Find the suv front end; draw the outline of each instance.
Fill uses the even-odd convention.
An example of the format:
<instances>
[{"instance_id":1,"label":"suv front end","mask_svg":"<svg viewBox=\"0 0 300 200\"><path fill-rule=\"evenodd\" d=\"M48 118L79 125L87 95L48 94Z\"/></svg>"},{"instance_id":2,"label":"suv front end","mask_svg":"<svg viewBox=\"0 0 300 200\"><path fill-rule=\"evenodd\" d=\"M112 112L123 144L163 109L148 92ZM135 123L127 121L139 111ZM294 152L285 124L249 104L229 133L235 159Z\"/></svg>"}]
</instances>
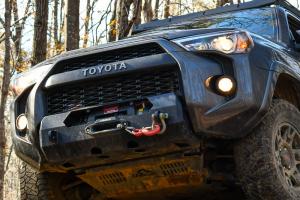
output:
<instances>
[{"instance_id":1,"label":"suv front end","mask_svg":"<svg viewBox=\"0 0 300 200\"><path fill-rule=\"evenodd\" d=\"M176 36L167 36L163 33L151 36L140 35L91 49L75 51L40 65L23 74L16 76L12 83L12 88L17 97L12 104L11 112L13 141L17 155L30 165L42 172L72 173L108 197L116 197L152 191L179 188L198 187L208 181L212 176L205 158L207 149L217 145L206 141L218 139L237 139L246 136L260 121L266 112L270 94L265 92L268 88L263 88L272 78L267 70L256 66L269 66L270 62L265 60L259 61L255 59L259 53L268 56L273 52L268 51L263 44L266 41L244 30L232 28L217 28L213 29L174 30ZM120 128L120 124L139 129L153 126L153 115L159 113L167 114L166 129L163 133L149 137L145 136L137 137L124 128Z\"/></svg>"}]
</instances>

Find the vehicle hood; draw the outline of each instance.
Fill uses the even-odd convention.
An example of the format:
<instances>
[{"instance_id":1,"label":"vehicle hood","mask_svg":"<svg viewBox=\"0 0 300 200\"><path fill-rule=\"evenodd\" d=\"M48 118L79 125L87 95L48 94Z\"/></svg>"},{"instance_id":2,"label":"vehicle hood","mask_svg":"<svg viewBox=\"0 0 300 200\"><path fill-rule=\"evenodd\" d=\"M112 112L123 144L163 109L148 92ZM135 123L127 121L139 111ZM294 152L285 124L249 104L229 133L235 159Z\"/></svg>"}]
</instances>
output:
<instances>
[{"instance_id":1,"label":"vehicle hood","mask_svg":"<svg viewBox=\"0 0 300 200\"><path fill-rule=\"evenodd\" d=\"M138 41L144 41L156 39L162 39L171 40L179 38L191 36L204 34L213 33L224 31L230 31L235 30L237 29L229 28L224 28L202 29L191 29L170 28L163 30L159 29L142 32L127 38L118 41L91 47L88 48L75 50L66 52L62 54L49 59L35 66L36 67L42 66L43 65L55 63L58 60L63 58L64 59L70 57L71 57L85 53L92 53L98 50L120 45L125 44L131 45Z\"/></svg>"},{"instance_id":2,"label":"vehicle hood","mask_svg":"<svg viewBox=\"0 0 300 200\"><path fill-rule=\"evenodd\" d=\"M212 28L202 29L187 29L177 28L175 29L171 29L163 30L157 29L159 30L146 31L135 35L127 39L136 38L152 38L150 39L163 38L169 40L171 40L179 38L186 37L194 35L198 35L212 33L220 32L224 31L228 31L237 30L233 28L216 28L210 29Z\"/></svg>"}]
</instances>

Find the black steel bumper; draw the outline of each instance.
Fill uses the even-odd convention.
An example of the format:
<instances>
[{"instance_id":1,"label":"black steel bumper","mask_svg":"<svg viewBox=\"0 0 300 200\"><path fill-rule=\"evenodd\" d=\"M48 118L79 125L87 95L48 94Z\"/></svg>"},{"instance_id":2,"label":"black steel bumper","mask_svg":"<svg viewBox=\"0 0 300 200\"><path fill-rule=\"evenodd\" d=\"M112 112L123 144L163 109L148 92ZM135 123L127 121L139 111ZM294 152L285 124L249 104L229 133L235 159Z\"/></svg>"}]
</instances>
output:
<instances>
[{"instance_id":1,"label":"black steel bumper","mask_svg":"<svg viewBox=\"0 0 300 200\"><path fill-rule=\"evenodd\" d=\"M151 125L151 113L158 111L169 114L168 125L167 131L162 135L154 137L144 137L138 138L121 129L95 135L91 135L85 130L93 121L80 125L68 127L64 123L72 113L59 114L54 118L50 116L43 118L40 129L40 146L44 156L48 162L57 164L68 170L80 167L86 167L109 163L115 163L132 159L138 159L142 157L151 157L181 151L187 151L191 149L199 149L200 145L199 139L193 135L185 121L182 109L181 103L174 94L167 94L148 99L154 105L150 112L140 115L118 115L119 118L111 121L126 121L130 126L139 127L145 127ZM105 118L104 119L109 120L112 118Z\"/></svg>"},{"instance_id":2,"label":"black steel bumper","mask_svg":"<svg viewBox=\"0 0 300 200\"><path fill-rule=\"evenodd\" d=\"M229 56L219 55L198 55L185 51L173 43L162 39L149 41L139 40L135 41L134 45L152 42L158 43L167 52L159 55L143 57L125 61L128 65L128 73L149 69L154 70L169 66L178 67L180 72L183 95L179 97L172 93L156 96L152 96L148 98L153 106L148 112L141 115L120 115L119 117L137 127L149 125L152 113L159 111L168 113L170 117L167 132L163 135L149 138L145 137L138 139L122 131L95 136L91 136L84 131L89 122L68 127L65 122L74 111L46 116L46 109L45 104L46 98L44 93L45 89L75 82L86 81L89 77L82 76L81 70L53 76L47 75L42 81L38 83L29 91L26 103L26 110L29 121L29 130L26 137L21 136L15 128L14 122L20 111L20 98L15 101L12 106L12 124L13 138L17 154L25 160L35 166L53 170L67 170L128 160L162 155L180 151L188 153L200 148L200 137L214 137L231 139L243 137L258 123L267 110L270 99L270 89L273 76L273 72L254 67L255 61L250 54ZM237 93L230 98L221 96L207 89L204 83L207 78L225 74L233 76L237 83ZM97 49L90 53L105 51L131 45L132 41L125 41L106 46L102 49ZM116 76L119 72L99 74L97 78Z\"/></svg>"}]
</instances>

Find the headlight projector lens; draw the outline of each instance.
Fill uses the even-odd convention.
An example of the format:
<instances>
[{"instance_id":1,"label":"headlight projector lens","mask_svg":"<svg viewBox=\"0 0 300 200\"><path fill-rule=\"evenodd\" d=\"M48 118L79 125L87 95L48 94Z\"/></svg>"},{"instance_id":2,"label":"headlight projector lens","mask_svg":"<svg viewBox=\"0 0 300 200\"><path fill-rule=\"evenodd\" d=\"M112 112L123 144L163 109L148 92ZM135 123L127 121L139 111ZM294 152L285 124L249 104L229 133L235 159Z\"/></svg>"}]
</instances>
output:
<instances>
[{"instance_id":1,"label":"headlight projector lens","mask_svg":"<svg viewBox=\"0 0 300 200\"><path fill-rule=\"evenodd\" d=\"M220 37L213 40L212 44L216 50L217 49L218 49L222 51L222 52L229 53L233 52L235 48L235 44L233 40L233 39L230 38L225 36L224 37Z\"/></svg>"},{"instance_id":2,"label":"headlight projector lens","mask_svg":"<svg viewBox=\"0 0 300 200\"><path fill-rule=\"evenodd\" d=\"M231 77L227 76L222 76L218 78L215 83L216 84L216 88L219 93L225 96L229 96L234 94L236 91L236 84L235 80Z\"/></svg>"},{"instance_id":3,"label":"headlight projector lens","mask_svg":"<svg viewBox=\"0 0 300 200\"><path fill-rule=\"evenodd\" d=\"M16 120L16 126L19 131L25 131L23 130L27 129L28 123L27 117L24 115L26 114L22 114L18 116Z\"/></svg>"}]
</instances>

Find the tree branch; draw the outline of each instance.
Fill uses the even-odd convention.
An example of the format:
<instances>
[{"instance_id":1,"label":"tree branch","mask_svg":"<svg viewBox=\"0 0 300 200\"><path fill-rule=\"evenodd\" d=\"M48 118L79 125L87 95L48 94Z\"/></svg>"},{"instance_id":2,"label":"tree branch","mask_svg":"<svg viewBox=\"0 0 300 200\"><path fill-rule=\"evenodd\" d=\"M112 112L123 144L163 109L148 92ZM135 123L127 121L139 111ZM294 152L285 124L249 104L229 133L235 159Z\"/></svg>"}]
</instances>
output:
<instances>
[{"instance_id":1,"label":"tree branch","mask_svg":"<svg viewBox=\"0 0 300 200\"><path fill-rule=\"evenodd\" d=\"M5 22L4 21L0 16L0 22L3 27L5 27Z\"/></svg>"}]
</instances>

